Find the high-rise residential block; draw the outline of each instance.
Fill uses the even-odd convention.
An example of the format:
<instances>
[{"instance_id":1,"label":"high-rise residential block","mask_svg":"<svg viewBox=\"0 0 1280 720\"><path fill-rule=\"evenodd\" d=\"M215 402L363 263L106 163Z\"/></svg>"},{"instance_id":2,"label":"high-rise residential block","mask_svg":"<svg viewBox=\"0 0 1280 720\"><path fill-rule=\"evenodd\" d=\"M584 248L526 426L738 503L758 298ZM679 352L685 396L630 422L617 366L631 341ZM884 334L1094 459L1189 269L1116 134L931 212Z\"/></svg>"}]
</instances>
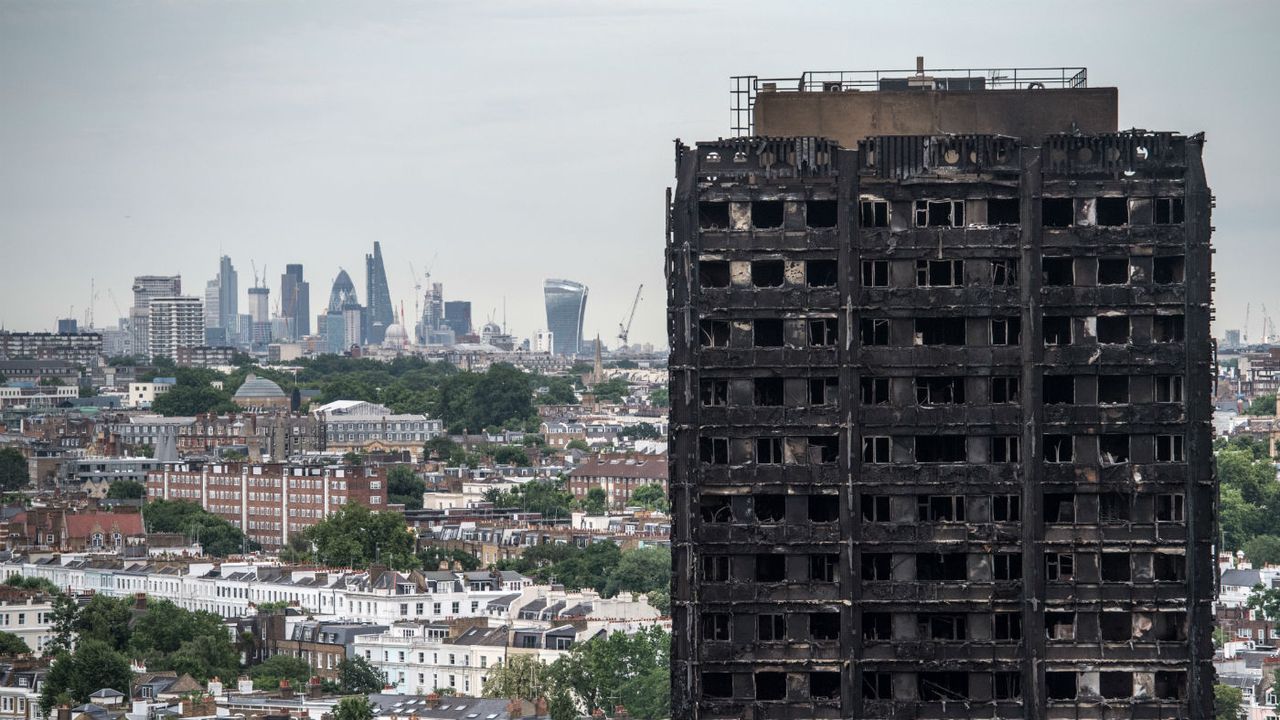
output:
<instances>
[{"instance_id":1,"label":"high-rise residential block","mask_svg":"<svg viewBox=\"0 0 1280 720\"><path fill-rule=\"evenodd\" d=\"M572 281L560 279L547 279L544 285L545 304L548 330L553 334L554 354L571 356L583 353L582 335L588 289L585 285Z\"/></svg>"},{"instance_id":2,"label":"high-rise residential block","mask_svg":"<svg viewBox=\"0 0 1280 720\"><path fill-rule=\"evenodd\" d=\"M937 78L922 70L915 74L808 73L793 82L740 79L743 137L676 147L677 178L668 245L673 536L673 718L1207 718L1213 716L1212 619L1216 487L1212 467L1211 198L1202 163L1203 137L1139 130L1117 132L1115 88L1086 88L1084 70L976 72Z\"/></svg>"},{"instance_id":3,"label":"high-rise residential block","mask_svg":"<svg viewBox=\"0 0 1280 720\"><path fill-rule=\"evenodd\" d=\"M132 288L134 301L129 313L130 331L132 335L132 346L134 354L145 355L149 352L149 306L152 299L159 297L170 297L181 296L181 276L136 276Z\"/></svg>"},{"instance_id":4,"label":"high-rise residential block","mask_svg":"<svg viewBox=\"0 0 1280 720\"><path fill-rule=\"evenodd\" d=\"M201 299L193 297L162 297L151 299L149 304L148 327L148 353L151 360L163 357L176 361L179 348L189 348L202 346L204 342L203 308Z\"/></svg>"},{"instance_id":5,"label":"high-rise residential block","mask_svg":"<svg viewBox=\"0 0 1280 720\"><path fill-rule=\"evenodd\" d=\"M238 327L239 318L238 293L238 277L233 265L229 256L221 256L220 261L220 268L217 278L219 285L219 321L218 326L226 329L229 337L235 334Z\"/></svg>"}]
</instances>

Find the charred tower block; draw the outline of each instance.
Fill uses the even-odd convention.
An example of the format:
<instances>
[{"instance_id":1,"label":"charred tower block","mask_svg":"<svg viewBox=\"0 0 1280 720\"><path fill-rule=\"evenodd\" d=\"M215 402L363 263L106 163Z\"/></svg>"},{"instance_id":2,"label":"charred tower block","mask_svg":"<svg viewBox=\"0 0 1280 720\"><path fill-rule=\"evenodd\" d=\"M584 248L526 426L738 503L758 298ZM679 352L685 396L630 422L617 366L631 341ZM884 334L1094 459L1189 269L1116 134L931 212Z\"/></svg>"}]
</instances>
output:
<instances>
[{"instance_id":1,"label":"charred tower block","mask_svg":"<svg viewBox=\"0 0 1280 720\"><path fill-rule=\"evenodd\" d=\"M1136 131L1097 134L877 136L853 140L753 137L676 147L677 189L671 205L667 259L671 354L673 548L673 718L1204 718L1213 716L1211 618L1216 489L1211 456L1210 197L1201 162L1203 137Z\"/></svg>"}]
</instances>

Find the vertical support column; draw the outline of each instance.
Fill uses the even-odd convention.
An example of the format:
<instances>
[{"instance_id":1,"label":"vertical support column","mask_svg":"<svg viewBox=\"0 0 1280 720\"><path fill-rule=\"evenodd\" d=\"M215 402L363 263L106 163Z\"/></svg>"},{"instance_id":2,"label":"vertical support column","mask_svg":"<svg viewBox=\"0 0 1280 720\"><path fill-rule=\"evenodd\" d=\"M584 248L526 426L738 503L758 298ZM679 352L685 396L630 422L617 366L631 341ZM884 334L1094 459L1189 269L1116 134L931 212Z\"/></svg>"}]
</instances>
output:
<instances>
[{"instance_id":1,"label":"vertical support column","mask_svg":"<svg viewBox=\"0 0 1280 720\"><path fill-rule=\"evenodd\" d=\"M842 623L840 645L845 664L845 684L842 694L842 716L847 717L864 717L862 693L862 668L858 661L862 658L860 549L861 531L861 515L855 502L857 484L854 477L861 469L861 446L858 422L859 404L859 385L858 360L860 349L858 299L860 292L860 268L859 185L858 180L859 154L853 150L839 150L837 157L838 237L840 241L838 253L838 284L843 336L838 356L839 410L845 445L840 468L844 483L840 522L847 559L844 569L849 584L845 603L849 619Z\"/></svg>"}]
</instances>

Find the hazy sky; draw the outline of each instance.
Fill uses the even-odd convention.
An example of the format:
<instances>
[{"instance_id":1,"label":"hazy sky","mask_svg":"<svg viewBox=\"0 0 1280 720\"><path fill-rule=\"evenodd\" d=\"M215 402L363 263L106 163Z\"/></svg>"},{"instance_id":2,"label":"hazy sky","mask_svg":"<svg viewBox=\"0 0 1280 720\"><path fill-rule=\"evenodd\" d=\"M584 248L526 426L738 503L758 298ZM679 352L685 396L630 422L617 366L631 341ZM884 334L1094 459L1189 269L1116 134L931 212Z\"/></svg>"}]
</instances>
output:
<instances>
[{"instance_id":1,"label":"hazy sky","mask_svg":"<svg viewBox=\"0 0 1280 720\"><path fill-rule=\"evenodd\" d=\"M305 263L315 314L340 266L348 270L365 301L363 257L375 239L382 242L393 299L413 313L412 263L445 284L446 299L470 299L477 322L506 308L510 329L522 337L545 325L540 284L546 277L566 277L590 286L585 330L610 344L640 282L645 285L631 340L665 345L662 198L673 176L673 138L692 141L729 135L729 75L795 76L805 69L909 68L919 53L934 67L1087 65L1091 86L1119 86L1121 126L1208 133L1206 165L1216 196L1217 329L1241 325L1247 301L1254 303L1251 337L1261 334L1260 304L1280 316L1276 244L1275 119L1280 116L1280 50L1274 41L1280 3L1138 2L725 2L586 0L483 2L142 2L0 2L0 323L11 329L48 329L73 306L81 318L96 278L98 324L116 317L107 288L127 313L133 275L181 273L186 294L201 295L225 251L240 271L241 292L252 283L251 259L267 270L274 303L285 263Z\"/></svg>"}]
</instances>

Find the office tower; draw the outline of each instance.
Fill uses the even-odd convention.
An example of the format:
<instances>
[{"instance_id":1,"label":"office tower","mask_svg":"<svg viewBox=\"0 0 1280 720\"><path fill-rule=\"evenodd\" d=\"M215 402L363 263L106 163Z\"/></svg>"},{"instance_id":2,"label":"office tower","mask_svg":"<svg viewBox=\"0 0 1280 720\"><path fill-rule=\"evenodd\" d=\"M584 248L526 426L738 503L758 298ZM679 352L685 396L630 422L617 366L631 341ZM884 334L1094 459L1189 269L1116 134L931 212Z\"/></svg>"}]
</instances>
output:
<instances>
[{"instance_id":1,"label":"office tower","mask_svg":"<svg viewBox=\"0 0 1280 720\"><path fill-rule=\"evenodd\" d=\"M353 284L349 276L344 270L341 269L332 284L327 308L329 312L339 311L343 308L350 305L358 305L358 298Z\"/></svg>"},{"instance_id":2,"label":"office tower","mask_svg":"<svg viewBox=\"0 0 1280 720\"><path fill-rule=\"evenodd\" d=\"M344 352L353 345L363 345L365 338L365 309L359 305L355 288L348 274L341 268L332 285L327 311L323 321L322 332L326 338L326 345L332 353Z\"/></svg>"},{"instance_id":3,"label":"office tower","mask_svg":"<svg viewBox=\"0 0 1280 720\"><path fill-rule=\"evenodd\" d=\"M221 320L221 304L220 300L221 282L218 277L207 282L204 297L204 323L207 330L216 329L222 329Z\"/></svg>"},{"instance_id":4,"label":"office tower","mask_svg":"<svg viewBox=\"0 0 1280 720\"><path fill-rule=\"evenodd\" d=\"M134 300L129 312L130 330L132 337L131 343L135 354L146 355L149 351L149 305L152 299L159 297L173 297L181 295L181 276L136 276L132 287Z\"/></svg>"},{"instance_id":5,"label":"office tower","mask_svg":"<svg viewBox=\"0 0 1280 720\"><path fill-rule=\"evenodd\" d=\"M233 334L237 329L239 319L237 274L229 257L224 255L220 260L220 269L218 274L219 288L219 327L227 329L229 335Z\"/></svg>"},{"instance_id":6,"label":"office tower","mask_svg":"<svg viewBox=\"0 0 1280 720\"><path fill-rule=\"evenodd\" d=\"M285 273L281 277L281 294L280 299L281 315L289 321L292 339L300 338L310 334L309 283L303 280L303 266L299 264L287 264Z\"/></svg>"},{"instance_id":7,"label":"office tower","mask_svg":"<svg viewBox=\"0 0 1280 720\"><path fill-rule=\"evenodd\" d=\"M57 320L57 334L75 334L79 332L78 327L78 322L76 318L61 318Z\"/></svg>"},{"instance_id":8,"label":"office tower","mask_svg":"<svg viewBox=\"0 0 1280 720\"><path fill-rule=\"evenodd\" d=\"M366 254L366 298L368 305L365 313L367 326L366 339L371 344L381 344L386 328L395 322L395 315L391 302L380 245L376 240L373 246L373 254Z\"/></svg>"},{"instance_id":9,"label":"office tower","mask_svg":"<svg viewBox=\"0 0 1280 720\"><path fill-rule=\"evenodd\" d=\"M271 333L269 295L269 288L262 286L248 288L249 304L252 332L251 340L255 344L270 342L271 338Z\"/></svg>"},{"instance_id":10,"label":"office tower","mask_svg":"<svg viewBox=\"0 0 1280 720\"><path fill-rule=\"evenodd\" d=\"M154 360L162 357L176 360L178 348L200 347L204 341L203 310L202 301L195 297L161 297L151 299L149 306L148 329L149 336L147 345L150 359Z\"/></svg>"},{"instance_id":11,"label":"office tower","mask_svg":"<svg viewBox=\"0 0 1280 720\"><path fill-rule=\"evenodd\" d=\"M580 283L561 279L547 279L544 285L544 292L548 330L553 334L554 354L561 355L576 355L582 353L582 332L588 288Z\"/></svg>"},{"instance_id":12,"label":"office tower","mask_svg":"<svg viewBox=\"0 0 1280 720\"><path fill-rule=\"evenodd\" d=\"M446 301L444 305L444 322L454 333L458 337L472 334L471 307L470 301Z\"/></svg>"},{"instance_id":13,"label":"office tower","mask_svg":"<svg viewBox=\"0 0 1280 720\"><path fill-rule=\"evenodd\" d=\"M737 125L754 135L676 148L677 180L668 243L673 547L673 718L1207 718L1213 716L1212 622L1215 485L1211 449L1210 199L1201 158L1204 137L1137 130L1117 133L1117 90L1086 87L1084 70L971 72L954 79L921 72L913 76L808 73L794 81L739 79L754 95Z\"/></svg>"}]
</instances>

